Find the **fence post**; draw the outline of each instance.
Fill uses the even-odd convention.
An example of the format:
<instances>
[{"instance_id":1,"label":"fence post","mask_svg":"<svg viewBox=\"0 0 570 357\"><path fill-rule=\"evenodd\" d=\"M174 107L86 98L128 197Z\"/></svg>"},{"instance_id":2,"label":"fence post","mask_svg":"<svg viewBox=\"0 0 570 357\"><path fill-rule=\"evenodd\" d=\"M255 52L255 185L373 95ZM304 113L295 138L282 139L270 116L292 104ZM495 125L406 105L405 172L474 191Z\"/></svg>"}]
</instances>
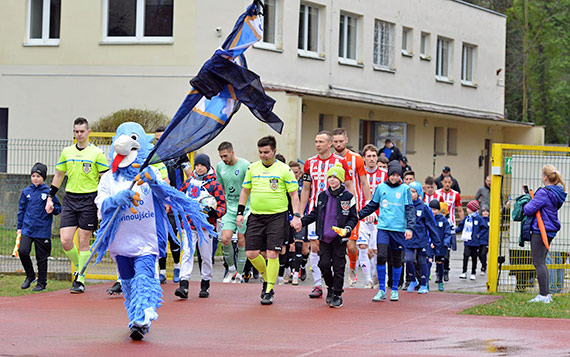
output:
<instances>
[{"instance_id":1,"label":"fence post","mask_svg":"<svg viewBox=\"0 0 570 357\"><path fill-rule=\"evenodd\" d=\"M498 261L501 218L501 186L503 167L503 149L502 144L493 144L492 149L492 177L490 193L491 194L490 203L489 241L488 271L487 278L487 292L497 292L498 268Z\"/></svg>"}]
</instances>

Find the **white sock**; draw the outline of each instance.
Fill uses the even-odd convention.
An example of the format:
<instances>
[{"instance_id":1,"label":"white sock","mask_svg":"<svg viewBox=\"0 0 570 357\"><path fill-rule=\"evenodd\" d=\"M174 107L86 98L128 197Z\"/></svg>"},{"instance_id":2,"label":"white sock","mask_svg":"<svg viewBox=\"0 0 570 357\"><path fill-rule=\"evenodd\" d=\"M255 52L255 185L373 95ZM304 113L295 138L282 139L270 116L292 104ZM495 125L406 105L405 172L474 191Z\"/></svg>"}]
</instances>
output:
<instances>
[{"instance_id":1,"label":"white sock","mask_svg":"<svg viewBox=\"0 0 570 357\"><path fill-rule=\"evenodd\" d=\"M173 266L174 269L180 269L181 266L180 263L174 263Z\"/></svg>"},{"instance_id":2,"label":"white sock","mask_svg":"<svg viewBox=\"0 0 570 357\"><path fill-rule=\"evenodd\" d=\"M165 269L161 269L160 271L160 275L161 274L166 276L166 270Z\"/></svg>"},{"instance_id":3,"label":"white sock","mask_svg":"<svg viewBox=\"0 0 570 357\"><path fill-rule=\"evenodd\" d=\"M314 285L317 286L321 286L322 284L321 278L322 280L320 268L319 269L318 264L320 259L318 253L311 252L310 255L310 261L312 269L312 273L314 281Z\"/></svg>"},{"instance_id":4,"label":"white sock","mask_svg":"<svg viewBox=\"0 0 570 357\"><path fill-rule=\"evenodd\" d=\"M360 266L363 273L365 277L367 282L371 281L370 272L370 261L368 255L368 248L359 248L359 256Z\"/></svg>"},{"instance_id":5,"label":"white sock","mask_svg":"<svg viewBox=\"0 0 570 357\"><path fill-rule=\"evenodd\" d=\"M372 258L369 259L370 263L370 271L372 276L377 276L376 261L377 263L377 255L378 254L374 253Z\"/></svg>"}]
</instances>

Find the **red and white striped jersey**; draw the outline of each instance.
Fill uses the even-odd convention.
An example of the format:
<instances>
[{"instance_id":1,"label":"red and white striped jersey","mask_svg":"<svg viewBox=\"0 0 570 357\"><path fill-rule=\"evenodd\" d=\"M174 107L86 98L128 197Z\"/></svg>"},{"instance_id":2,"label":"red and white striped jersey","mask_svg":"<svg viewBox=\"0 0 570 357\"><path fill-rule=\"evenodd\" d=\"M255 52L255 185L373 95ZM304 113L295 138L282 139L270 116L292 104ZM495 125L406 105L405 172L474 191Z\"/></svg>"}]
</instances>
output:
<instances>
[{"instance_id":1,"label":"red and white striped jersey","mask_svg":"<svg viewBox=\"0 0 570 357\"><path fill-rule=\"evenodd\" d=\"M429 195L426 193L424 193L424 202L429 205L429 204L432 200L436 199L440 202L445 202L442 195L438 194L437 190L436 192L435 190L434 193L435 194Z\"/></svg>"},{"instance_id":2,"label":"red and white striped jersey","mask_svg":"<svg viewBox=\"0 0 570 357\"><path fill-rule=\"evenodd\" d=\"M368 181L371 191L372 196L377 186L384 182L387 178L388 177L387 172L387 171L377 167L377 169L372 173L371 173L367 170L366 169L366 174L368 178Z\"/></svg>"},{"instance_id":3,"label":"red and white striped jersey","mask_svg":"<svg viewBox=\"0 0 570 357\"><path fill-rule=\"evenodd\" d=\"M452 189L448 192L444 192L443 188L436 191L436 193L442 197L444 202L448 205L448 209L453 226L456 226L455 211L456 207L461 207L461 201L460 194L456 191Z\"/></svg>"},{"instance_id":4,"label":"red and white striped jersey","mask_svg":"<svg viewBox=\"0 0 570 357\"><path fill-rule=\"evenodd\" d=\"M354 187L355 191L355 198L357 205L357 210L361 210L365 203L360 176L364 176L366 173L364 166L364 161L361 155L352 151L348 150L344 157L346 161L349 169L349 174L350 178L353 182Z\"/></svg>"},{"instance_id":5,"label":"red and white striped jersey","mask_svg":"<svg viewBox=\"0 0 570 357\"><path fill-rule=\"evenodd\" d=\"M341 163L345 172L345 181L351 180L349 173L349 168L344 158L336 154L332 154L326 159L321 159L318 155L308 158L305 162L304 169L304 173L311 176L311 190L308 205L308 212L310 213L316 205L318 196L322 192L328 187L326 176L330 168L334 166L337 162Z\"/></svg>"}]
</instances>

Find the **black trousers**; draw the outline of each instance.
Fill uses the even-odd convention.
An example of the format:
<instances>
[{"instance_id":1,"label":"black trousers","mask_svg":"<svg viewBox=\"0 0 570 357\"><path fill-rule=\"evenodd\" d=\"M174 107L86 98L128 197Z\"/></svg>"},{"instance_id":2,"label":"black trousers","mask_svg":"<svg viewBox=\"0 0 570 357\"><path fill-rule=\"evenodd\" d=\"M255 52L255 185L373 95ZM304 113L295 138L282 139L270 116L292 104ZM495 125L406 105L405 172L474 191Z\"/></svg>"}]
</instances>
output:
<instances>
[{"instance_id":1,"label":"black trousers","mask_svg":"<svg viewBox=\"0 0 570 357\"><path fill-rule=\"evenodd\" d=\"M35 246L36 260L38 268L38 283L45 286L47 283L47 274L48 258L51 253L51 239L47 238L33 238L22 235L21 237L19 249L19 256L25 271L27 277L31 278L35 278L35 274L33 264L30 256L32 244Z\"/></svg>"},{"instance_id":2,"label":"black trousers","mask_svg":"<svg viewBox=\"0 0 570 357\"><path fill-rule=\"evenodd\" d=\"M347 242L341 242L339 238L330 243L327 243L320 241L319 255L320 259L318 264L322 274L322 276L328 288L332 290L334 294L341 295L343 291L344 278L344 274L346 262L345 256L347 247Z\"/></svg>"},{"instance_id":3,"label":"black trousers","mask_svg":"<svg viewBox=\"0 0 570 357\"><path fill-rule=\"evenodd\" d=\"M471 257L472 261L472 265L471 274L476 274L477 261L478 257L478 251L479 247L468 246L464 246L463 263L463 273L467 272L469 258Z\"/></svg>"},{"instance_id":4,"label":"black trousers","mask_svg":"<svg viewBox=\"0 0 570 357\"><path fill-rule=\"evenodd\" d=\"M487 259L488 247L484 245L485 246L479 246L478 255L482 266L481 269L482 271L486 271L487 265Z\"/></svg>"},{"instance_id":5,"label":"black trousers","mask_svg":"<svg viewBox=\"0 0 570 357\"><path fill-rule=\"evenodd\" d=\"M173 262L176 264L180 262L180 256L181 252L180 245L174 241L173 237L168 232L168 240L170 244L170 249L173 258ZM170 211L167 215L169 222L172 227L175 234L177 234L177 230L176 225L174 214ZM163 270L166 269L166 257L159 257L159 269Z\"/></svg>"}]
</instances>

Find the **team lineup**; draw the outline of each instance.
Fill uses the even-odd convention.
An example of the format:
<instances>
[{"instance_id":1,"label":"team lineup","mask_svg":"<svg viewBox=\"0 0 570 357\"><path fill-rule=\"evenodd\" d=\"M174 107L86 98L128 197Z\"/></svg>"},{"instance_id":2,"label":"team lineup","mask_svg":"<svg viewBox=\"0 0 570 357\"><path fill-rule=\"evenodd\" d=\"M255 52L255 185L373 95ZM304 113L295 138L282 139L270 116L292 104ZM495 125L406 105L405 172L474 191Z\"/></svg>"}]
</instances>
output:
<instances>
[{"instance_id":1,"label":"team lineup","mask_svg":"<svg viewBox=\"0 0 570 357\"><path fill-rule=\"evenodd\" d=\"M371 300L377 302L388 299L398 301L401 288L409 292L428 293L432 263L436 264L436 282L441 292L448 278L450 249L456 249L455 231L460 232L465 244L463 274L459 278L466 278L468 259L473 258L471 280L475 279L477 258L481 259L485 271L485 260L480 252L485 251L488 219L478 215L478 203L474 200L467 205L468 216L464 217L459 193L451 188L455 183L451 176L444 176L438 191L433 177L428 177L423 185L415 180L415 174L390 140L380 150L371 144L365 145L361 155L348 149L348 137L345 128L319 132L315 138L316 154L301 164L296 161L288 162L278 152L276 139L270 135L257 141L259 161L251 163L237 156L231 142L222 142L217 149L221 160L214 168L207 154L196 155L192 167L186 155L147 167L139 174L139 168L164 128L158 128L154 136L145 134L140 124L122 123L114 137L109 166L102 150L89 143L89 126L86 119L79 118L73 123L77 143L63 150L50 189L46 185L45 213L50 216L60 210L55 194L67 173L66 195L62 203L61 238L64 251L80 274L73 282L70 292L77 294L85 292L85 268L91 249L97 252L97 264L108 249L117 267L118 281L106 292L124 295L132 340L140 340L148 332L162 301L161 284L166 282L166 255L169 246L174 261L173 281L180 285L173 294L187 300L196 251L200 273L200 298L208 298L210 294L213 258L217 242L221 241L226 272L223 283L242 283L259 274L262 284L261 305L273 305L277 285L305 280L309 269L314 284L308 295L311 299L324 298L330 308L342 308L346 265L348 259L348 287L355 287L359 278L367 289L377 289ZM94 245L89 248L89 236L97 229L97 219L101 220ZM77 229L79 237L79 250L73 243L72 237ZM40 271L41 281L45 289L45 274ZM22 287L32 282L31 272ZM128 182L133 180L139 182L131 189ZM455 209L462 222L455 223ZM45 176L36 164L33 169ZM111 213L121 212L116 220Z\"/></svg>"}]
</instances>

